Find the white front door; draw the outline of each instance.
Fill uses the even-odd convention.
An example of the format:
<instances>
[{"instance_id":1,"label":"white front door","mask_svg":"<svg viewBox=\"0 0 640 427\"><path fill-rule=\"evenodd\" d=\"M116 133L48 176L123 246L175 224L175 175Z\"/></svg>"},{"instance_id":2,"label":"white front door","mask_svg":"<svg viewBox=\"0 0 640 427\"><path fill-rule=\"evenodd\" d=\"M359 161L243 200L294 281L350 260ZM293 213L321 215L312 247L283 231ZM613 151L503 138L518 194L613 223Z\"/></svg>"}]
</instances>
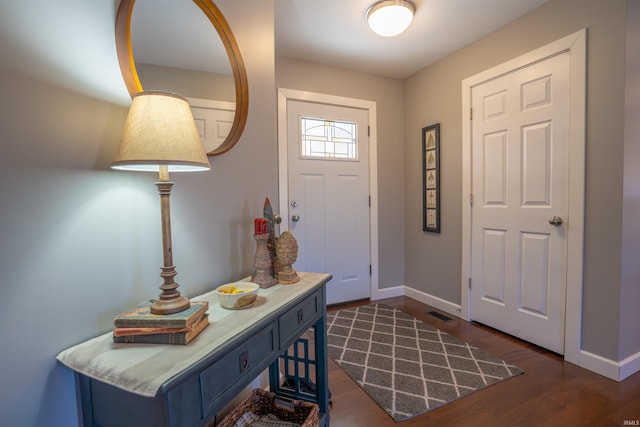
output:
<instances>
[{"instance_id":1,"label":"white front door","mask_svg":"<svg viewBox=\"0 0 640 427\"><path fill-rule=\"evenodd\" d=\"M472 194L471 221L471 281L470 314L473 319L561 354L564 354L565 304L566 299L569 179L569 53L564 53L472 87L471 98L473 116L471 127Z\"/></svg>"},{"instance_id":2,"label":"white front door","mask_svg":"<svg viewBox=\"0 0 640 427\"><path fill-rule=\"evenodd\" d=\"M369 298L371 285L370 264L370 235L368 110L296 100L287 100L288 228L297 239L299 248L297 262L293 265L298 271L324 272L332 274L334 278L327 284L327 303L331 304Z\"/></svg>"}]
</instances>

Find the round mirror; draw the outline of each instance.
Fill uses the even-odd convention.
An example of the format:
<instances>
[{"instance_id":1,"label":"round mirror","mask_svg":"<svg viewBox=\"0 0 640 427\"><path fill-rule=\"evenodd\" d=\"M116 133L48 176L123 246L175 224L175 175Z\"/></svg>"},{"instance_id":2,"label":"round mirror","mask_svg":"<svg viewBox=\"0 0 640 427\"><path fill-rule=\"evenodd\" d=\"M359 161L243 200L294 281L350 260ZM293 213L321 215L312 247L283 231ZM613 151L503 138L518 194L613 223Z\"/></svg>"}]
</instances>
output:
<instances>
[{"instance_id":1,"label":"round mirror","mask_svg":"<svg viewBox=\"0 0 640 427\"><path fill-rule=\"evenodd\" d=\"M222 154L232 148L238 140L245 126L248 110L248 85L245 68L235 39L223 15L211 0L121 0L116 17L116 44L120 66L126 86L131 96L143 90L159 90L177 93L188 98L207 152L211 156Z\"/></svg>"}]
</instances>

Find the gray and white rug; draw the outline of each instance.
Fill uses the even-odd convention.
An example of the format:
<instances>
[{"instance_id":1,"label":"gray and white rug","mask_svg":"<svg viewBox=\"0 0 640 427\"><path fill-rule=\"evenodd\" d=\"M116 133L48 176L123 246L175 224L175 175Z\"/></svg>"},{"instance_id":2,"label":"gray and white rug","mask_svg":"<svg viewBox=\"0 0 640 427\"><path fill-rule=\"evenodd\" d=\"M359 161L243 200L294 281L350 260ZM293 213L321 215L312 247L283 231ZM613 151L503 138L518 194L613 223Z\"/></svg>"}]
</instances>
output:
<instances>
[{"instance_id":1,"label":"gray and white rug","mask_svg":"<svg viewBox=\"0 0 640 427\"><path fill-rule=\"evenodd\" d=\"M403 421L513 376L521 374L521 370L458 339L394 308L383 304L374 304L327 313L328 345L328 355L396 421Z\"/></svg>"}]
</instances>

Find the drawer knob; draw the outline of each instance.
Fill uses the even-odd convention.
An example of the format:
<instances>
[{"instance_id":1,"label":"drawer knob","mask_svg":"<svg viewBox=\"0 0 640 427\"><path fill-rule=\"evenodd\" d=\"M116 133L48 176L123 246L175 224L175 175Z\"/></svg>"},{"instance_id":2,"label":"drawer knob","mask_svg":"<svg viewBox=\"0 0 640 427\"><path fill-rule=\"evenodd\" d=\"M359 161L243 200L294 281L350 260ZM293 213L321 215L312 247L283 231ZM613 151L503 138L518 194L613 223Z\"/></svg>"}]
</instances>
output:
<instances>
[{"instance_id":1,"label":"drawer knob","mask_svg":"<svg viewBox=\"0 0 640 427\"><path fill-rule=\"evenodd\" d=\"M245 371L249 368L249 358L248 351L244 351L240 356L239 359L239 363L240 371L241 373Z\"/></svg>"},{"instance_id":2,"label":"drawer knob","mask_svg":"<svg viewBox=\"0 0 640 427\"><path fill-rule=\"evenodd\" d=\"M304 313L303 309L299 309L297 313L298 324L301 324L303 321L304 317Z\"/></svg>"}]
</instances>

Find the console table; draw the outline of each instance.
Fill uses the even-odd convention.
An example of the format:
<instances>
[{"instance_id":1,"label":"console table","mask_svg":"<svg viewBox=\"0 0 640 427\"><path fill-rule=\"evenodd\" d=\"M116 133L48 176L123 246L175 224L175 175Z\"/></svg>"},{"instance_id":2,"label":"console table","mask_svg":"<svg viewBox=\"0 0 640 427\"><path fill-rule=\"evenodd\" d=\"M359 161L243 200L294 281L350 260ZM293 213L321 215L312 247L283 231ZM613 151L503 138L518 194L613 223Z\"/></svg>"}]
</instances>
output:
<instances>
[{"instance_id":1,"label":"console table","mask_svg":"<svg viewBox=\"0 0 640 427\"><path fill-rule=\"evenodd\" d=\"M200 427L210 425L220 410L268 367L272 390L280 395L316 402L320 408L320 426L329 426L327 373L325 288L332 275L316 273L299 273L301 281L292 285L278 285L258 291L258 299L251 307L240 310L224 310L219 304L213 291L191 299L209 301L209 326L187 345L115 344L110 332L59 353L57 359L75 372L84 426L151 427ZM297 385L292 390L281 389L279 378L281 355L306 332L311 330L315 387L312 392Z\"/></svg>"}]
</instances>

